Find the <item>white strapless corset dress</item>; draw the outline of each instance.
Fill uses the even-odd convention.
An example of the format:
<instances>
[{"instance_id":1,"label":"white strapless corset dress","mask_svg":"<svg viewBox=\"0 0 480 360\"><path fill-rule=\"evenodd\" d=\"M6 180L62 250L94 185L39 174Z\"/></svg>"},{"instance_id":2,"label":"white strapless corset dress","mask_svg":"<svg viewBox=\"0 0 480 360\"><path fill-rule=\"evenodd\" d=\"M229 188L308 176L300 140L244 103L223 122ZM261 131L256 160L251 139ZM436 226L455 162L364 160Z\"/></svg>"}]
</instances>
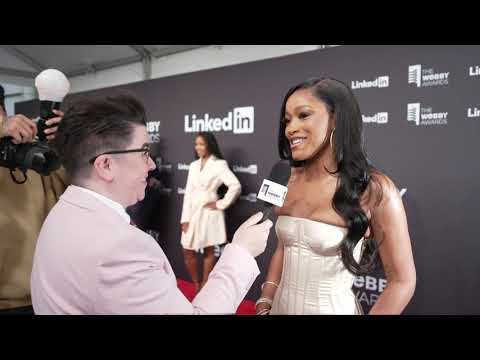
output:
<instances>
[{"instance_id":1,"label":"white strapless corset dress","mask_svg":"<svg viewBox=\"0 0 480 360\"><path fill-rule=\"evenodd\" d=\"M346 228L307 219L288 216L279 216L275 228L278 239L284 243L284 253L282 277L274 298L270 315L296 314L315 315L325 314L338 315L343 314L348 315L363 314L352 290L354 276L344 266L337 250L340 243L347 234ZM354 253L355 260L359 261L361 254L363 239L361 239L355 248Z\"/></svg>"}]
</instances>

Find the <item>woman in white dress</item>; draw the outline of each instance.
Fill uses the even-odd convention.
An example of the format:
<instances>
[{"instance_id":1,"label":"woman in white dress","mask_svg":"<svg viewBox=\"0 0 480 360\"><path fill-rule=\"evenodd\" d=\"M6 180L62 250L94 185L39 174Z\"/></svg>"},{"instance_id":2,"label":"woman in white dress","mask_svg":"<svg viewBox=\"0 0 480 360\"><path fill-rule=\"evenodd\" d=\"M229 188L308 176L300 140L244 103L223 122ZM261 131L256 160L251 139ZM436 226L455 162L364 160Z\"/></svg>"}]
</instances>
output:
<instances>
[{"instance_id":1,"label":"woman in white dress","mask_svg":"<svg viewBox=\"0 0 480 360\"><path fill-rule=\"evenodd\" d=\"M413 296L416 282L416 275L405 211L398 190L390 179L372 166L367 159L363 146L362 118L358 103L350 89L340 81L328 78L309 80L289 89L282 106L278 145L281 159L290 159L292 170L284 206L276 210L277 216L276 231L278 240L256 308L258 314L362 314L361 309L351 288L355 275L367 273L373 266L379 255L387 277L387 286L372 308L370 314L400 314ZM362 253L366 260L360 264Z\"/></svg>"},{"instance_id":2,"label":"woman in white dress","mask_svg":"<svg viewBox=\"0 0 480 360\"><path fill-rule=\"evenodd\" d=\"M206 282L209 274L213 268L215 260L214 251L214 246L223 244L227 242L224 214L224 210L230 206L237 199L241 192L241 186L237 178L230 170L220 151L218 144L213 134L209 132L200 132L195 138L195 150L197 159L190 164L184 198L181 220L181 226L182 234L181 239L186 267L195 286L196 294ZM196 254L198 250L203 250L203 274L202 281L200 284L197 265ZM217 191L223 184L229 188L222 199L219 199Z\"/></svg>"}]
</instances>

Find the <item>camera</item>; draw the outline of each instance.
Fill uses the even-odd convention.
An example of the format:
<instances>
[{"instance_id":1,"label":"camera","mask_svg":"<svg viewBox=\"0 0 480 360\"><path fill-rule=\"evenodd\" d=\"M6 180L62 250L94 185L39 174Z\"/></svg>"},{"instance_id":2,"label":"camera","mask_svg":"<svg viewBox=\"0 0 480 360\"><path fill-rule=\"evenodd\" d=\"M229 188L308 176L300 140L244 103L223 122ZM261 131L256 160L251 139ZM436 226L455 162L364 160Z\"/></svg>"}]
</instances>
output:
<instances>
[{"instance_id":1,"label":"camera","mask_svg":"<svg viewBox=\"0 0 480 360\"><path fill-rule=\"evenodd\" d=\"M152 160L156 163L156 168L148 173L148 184L145 190L145 196L143 200L127 208L127 212L138 227L144 231L148 231L158 242L159 236L165 230L167 225L165 222L167 218L165 214L168 202L172 201L172 195L174 194L172 190L171 181L173 166L169 163L161 156L162 148L160 142L154 142L149 144L150 148L150 153Z\"/></svg>"},{"instance_id":2,"label":"camera","mask_svg":"<svg viewBox=\"0 0 480 360\"><path fill-rule=\"evenodd\" d=\"M19 184L25 183L27 179L26 173L28 169L34 170L41 175L48 176L51 172L60 168L61 163L58 155L55 150L50 147L47 141L44 130L48 128L45 123L49 119L56 116L52 111L54 109L59 109L60 103L48 101L42 101L40 107L40 117L37 123L37 134L38 139L31 143L18 144L14 144L9 136L0 139L0 166L5 167L10 169L11 176L13 181ZM24 174L24 179L19 181L13 173L16 169L20 170Z\"/></svg>"},{"instance_id":3,"label":"camera","mask_svg":"<svg viewBox=\"0 0 480 360\"><path fill-rule=\"evenodd\" d=\"M37 89L40 101L40 116L36 119L37 133L37 137L32 143L14 144L11 137L7 137L0 139L0 166L9 168L12 179L15 183L22 184L27 181L27 170L31 169L44 176L48 176L51 172L60 168L61 164L60 158L54 149L50 147L47 141L47 136L44 131L48 128L46 121L56 116L52 110L59 110L61 103L68 92L70 88L70 83L63 73L55 69L46 69L39 74L35 79L35 85ZM15 177L14 172L17 169L23 173L24 178L21 182Z\"/></svg>"}]
</instances>

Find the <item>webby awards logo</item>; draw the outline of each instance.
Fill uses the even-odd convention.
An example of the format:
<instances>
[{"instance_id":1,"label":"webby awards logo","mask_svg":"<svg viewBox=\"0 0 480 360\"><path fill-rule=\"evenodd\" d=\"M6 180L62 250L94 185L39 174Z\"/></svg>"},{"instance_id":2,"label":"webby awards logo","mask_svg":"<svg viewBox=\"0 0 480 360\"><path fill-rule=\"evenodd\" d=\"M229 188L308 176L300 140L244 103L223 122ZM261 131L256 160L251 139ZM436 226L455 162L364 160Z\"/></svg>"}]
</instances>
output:
<instances>
[{"instance_id":1,"label":"webby awards logo","mask_svg":"<svg viewBox=\"0 0 480 360\"><path fill-rule=\"evenodd\" d=\"M449 78L450 72L435 72L433 68L425 68L421 63L416 65L410 65L408 68L408 84L414 84L418 87L444 86L449 84Z\"/></svg>"},{"instance_id":2,"label":"webby awards logo","mask_svg":"<svg viewBox=\"0 0 480 360\"><path fill-rule=\"evenodd\" d=\"M432 107L428 106L424 106L420 103L409 103L407 106L407 122L413 122L417 126L448 125L448 112L434 112Z\"/></svg>"}]
</instances>

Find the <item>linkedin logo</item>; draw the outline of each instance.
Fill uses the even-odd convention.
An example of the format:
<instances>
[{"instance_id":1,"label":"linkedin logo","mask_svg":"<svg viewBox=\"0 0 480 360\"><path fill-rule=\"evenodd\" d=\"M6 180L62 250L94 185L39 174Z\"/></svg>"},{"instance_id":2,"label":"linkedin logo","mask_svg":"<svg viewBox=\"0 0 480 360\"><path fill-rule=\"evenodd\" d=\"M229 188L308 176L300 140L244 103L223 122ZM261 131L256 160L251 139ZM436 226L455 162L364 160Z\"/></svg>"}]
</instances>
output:
<instances>
[{"instance_id":1,"label":"linkedin logo","mask_svg":"<svg viewBox=\"0 0 480 360\"><path fill-rule=\"evenodd\" d=\"M184 120L184 131L187 133L205 131L215 132L226 131L233 131L234 134L250 134L254 132L254 106L249 106L245 107L239 107L235 108L224 117L212 117L206 112L203 117L199 117L195 114L189 115L185 115Z\"/></svg>"}]
</instances>

